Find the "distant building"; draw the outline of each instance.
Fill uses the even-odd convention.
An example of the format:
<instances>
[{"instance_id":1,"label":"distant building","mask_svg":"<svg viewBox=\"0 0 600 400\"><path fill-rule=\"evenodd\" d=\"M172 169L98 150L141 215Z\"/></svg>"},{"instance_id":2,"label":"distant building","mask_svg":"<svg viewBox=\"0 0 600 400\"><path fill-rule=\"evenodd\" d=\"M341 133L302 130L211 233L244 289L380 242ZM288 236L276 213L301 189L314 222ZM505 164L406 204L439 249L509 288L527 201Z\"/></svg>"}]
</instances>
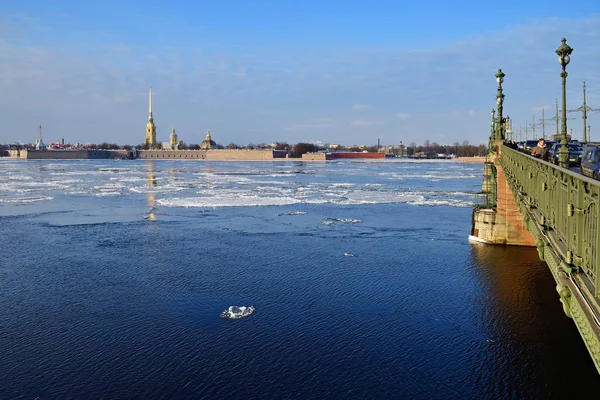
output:
<instances>
[{"instance_id":1,"label":"distant building","mask_svg":"<svg viewBox=\"0 0 600 400\"><path fill-rule=\"evenodd\" d=\"M46 146L43 142L41 137L36 140L35 149L38 150L46 150Z\"/></svg>"},{"instance_id":2,"label":"distant building","mask_svg":"<svg viewBox=\"0 0 600 400\"><path fill-rule=\"evenodd\" d=\"M45 144L43 143L42 138L42 127L40 124L39 129L39 137L36 141L35 148L37 150L46 150L47 148Z\"/></svg>"},{"instance_id":3,"label":"distant building","mask_svg":"<svg viewBox=\"0 0 600 400\"><path fill-rule=\"evenodd\" d=\"M175 133L175 129L174 126L170 135L170 149L174 150L177 149L178 142L177 138L177 134Z\"/></svg>"},{"instance_id":4,"label":"distant building","mask_svg":"<svg viewBox=\"0 0 600 400\"><path fill-rule=\"evenodd\" d=\"M216 143L211 139L210 129L209 131L208 129L207 132L205 140L201 143L200 148L202 150L207 150L216 149L217 147Z\"/></svg>"}]
</instances>

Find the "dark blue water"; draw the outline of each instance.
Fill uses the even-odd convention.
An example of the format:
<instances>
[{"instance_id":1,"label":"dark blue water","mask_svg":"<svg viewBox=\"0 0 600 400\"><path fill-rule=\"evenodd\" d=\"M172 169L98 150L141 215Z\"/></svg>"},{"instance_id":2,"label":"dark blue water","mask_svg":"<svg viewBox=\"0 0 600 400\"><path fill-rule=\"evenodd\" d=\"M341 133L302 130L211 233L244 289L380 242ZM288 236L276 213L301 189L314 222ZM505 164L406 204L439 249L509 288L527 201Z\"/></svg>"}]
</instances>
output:
<instances>
[{"instance_id":1,"label":"dark blue water","mask_svg":"<svg viewBox=\"0 0 600 400\"><path fill-rule=\"evenodd\" d=\"M467 242L475 193L480 189L482 166L453 163L242 163L88 161L84 162L0 162L0 399L38 399L315 398L474 398L562 398L598 388L600 378L572 321L563 314L551 274L534 249L472 245ZM256 313L241 320L221 320L219 313L231 305L255 305Z\"/></svg>"}]
</instances>

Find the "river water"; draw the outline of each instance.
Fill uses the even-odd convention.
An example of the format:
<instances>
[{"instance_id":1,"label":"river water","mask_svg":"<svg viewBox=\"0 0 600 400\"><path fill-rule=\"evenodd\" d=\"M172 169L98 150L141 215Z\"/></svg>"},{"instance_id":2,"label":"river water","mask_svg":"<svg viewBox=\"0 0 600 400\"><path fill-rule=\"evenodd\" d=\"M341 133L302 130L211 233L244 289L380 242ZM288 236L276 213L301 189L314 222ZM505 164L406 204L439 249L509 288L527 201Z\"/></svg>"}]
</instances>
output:
<instances>
[{"instance_id":1,"label":"river water","mask_svg":"<svg viewBox=\"0 0 600 400\"><path fill-rule=\"evenodd\" d=\"M434 399L561 398L598 390L600 379L573 322L564 315L551 274L534 249L470 244L467 239L471 226L472 207L481 188L483 165L449 161L411 162L402 160L314 162L92 161L1 161L0 173L0 399L179 399L213 398L280 399L286 398L353 399L391 398ZM239 320L219 319L219 313L231 305L254 305L255 314Z\"/></svg>"}]
</instances>

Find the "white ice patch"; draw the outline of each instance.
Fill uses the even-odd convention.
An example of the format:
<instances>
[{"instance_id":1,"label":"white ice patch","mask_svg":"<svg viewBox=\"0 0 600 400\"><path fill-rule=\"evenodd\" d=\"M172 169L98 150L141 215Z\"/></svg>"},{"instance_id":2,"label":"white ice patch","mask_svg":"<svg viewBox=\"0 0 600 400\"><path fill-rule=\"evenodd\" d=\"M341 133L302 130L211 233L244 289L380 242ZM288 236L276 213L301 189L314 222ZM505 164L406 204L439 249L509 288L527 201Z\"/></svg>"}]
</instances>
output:
<instances>
[{"instance_id":1,"label":"white ice patch","mask_svg":"<svg viewBox=\"0 0 600 400\"><path fill-rule=\"evenodd\" d=\"M285 216L300 215L304 215L307 213L305 212L301 212L298 211L294 212L288 212L276 214L276 216Z\"/></svg>"},{"instance_id":2,"label":"white ice patch","mask_svg":"<svg viewBox=\"0 0 600 400\"><path fill-rule=\"evenodd\" d=\"M439 171L439 173L412 174L410 173L395 173L391 174L383 173L379 175L385 176L389 176L389 180L419 179L423 179L433 181L438 181L452 179L470 179L477 178L481 176L481 174L452 174L444 175L444 171Z\"/></svg>"},{"instance_id":3,"label":"white ice patch","mask_svg":"<svg viewBox=\"0 0 600 400\"><path fill-rule=\"evenodd\" d=\"M55 197L47 196L31 196L29 197L12 198L8 199L0 199L0 203L30 203L42 201L53 200L54 198Z\"/></svg>"},{"instance_id":4,"label":"white ice patch","mask_svg":"<svg viewBox=\"0 0 600 400\"><path fill-rule=\"evenodd\" d=\"M98 192L94 193L94 195L99 197L114 196L120 196L121 194L121 192L115 192L106 191L102 192Z\"/></svg>"},{"instance_id":5,"label":"white ice patch","mask_svg":"<svg viewBox=\"0 0 600 400\"><path fill-rule=\"evenodd\" d=\"M54 182L33 182L28 181L26 182L20 182L0 183L0 191L21 193L38 191L42 191L61 190L69 188L68 185L61 184Z\"/></svg>"},{"instance_id":6,"label":"white ice patch","mask_svg":"<svg viewBox=\"0 0 600 400\"><path fill-rule=\"evenodd\" d=\"M136 193L162 193L177 192L185 189L181 187L168 186L164 186L166 187L132 187L128 189Z\"/></svg>"},{"instance_id":7,"label":"white ice patch","mask_svg":"<svg viewBox=\"0 0 600 400\"><path fill-rule=\"evenodd\" d=\"M111 183L113 184L108 184L104 185L94 186L94 190L103 191L113 191L119 189L123 189L125 186L119 183Z\"/></svg>"},{"instance_id":8,"label":"white ice patch","mask_svg":"<svg viewBox=\"0 0 600 400\"><path fill-rule=\"evenodd\" d=\"M346 193L344 197L346 197L339 202L342 204L387 204L404 203L418 201L423 199L423 196L416 194L410 194L394 192L384 192L368 191L366 192L354 192Z\"/></svg>"},{"instance_id":9,"label":"white ice patch","mask_svg":"<svg viewBox=\"0 0 600 400\"><path fill-rule=\"evenodd\" d=\"M408 203L411 204L421 206L442 206L463 207L473 207L474 203L469 201L449 199L442 200L428 199L429 200L424 200L412 202Z\"/></svg>"},{"instance_id":10,"label":"white ice patch","mask_svg":"<svg viewBox=\"0 0 600 400\"><path fill-rule=\"evenodd\" d=\"M147 181L147 178L130 176L124 177L121 176L117 177L110 177L110 180L115 180L115 181L123 183L128 182L143 182Z\"/></svg>"},{"instance_id":11,"label":"white ice patch","mask_svg":"<svg viewBox=\"0 0 600 400\"><path fill-rule=\"evenodd\" d=\"M118 173L127 172L132 172L134 171L130 168L100 168L97 170L104 172Z\"/></svg>"},{"instance_id":12,"label":"white ice patch","mask_svg":"<svg viewBox=\"0 0 600 400\"><path fill-rule=\"evenodd\" d=\"M328 221L334 221L342 223L351 224L363 223L363 221L359 219L339 218L326 218L323 220Z\"/></svg>"},{"instance_id":13,"label":"white ice patch","mask_svg":"<svg viewBox=\"0 0 600 400\"><path fill-rule=\"evenodd\" d=\"M245 195L239 196L228 196L218 195L211 197L197 197L181 198L161 199L157 200L157 204L161 206L170 207L201 208L232 207L265 206L275 206L288 205L300 203L297 199L285 197L269 197L249 196Z\"/></svg>"},{"instance_id":14,"label":"white ice patch","mask_svg":"<svg viewBox=\"0 0 600 400\"><path fill-rule=\"evenodd\" d=\"M352 183L333 183L328 186L334 187L347 188L353 187L356 185Z\"/></svg>"}]
</instances>

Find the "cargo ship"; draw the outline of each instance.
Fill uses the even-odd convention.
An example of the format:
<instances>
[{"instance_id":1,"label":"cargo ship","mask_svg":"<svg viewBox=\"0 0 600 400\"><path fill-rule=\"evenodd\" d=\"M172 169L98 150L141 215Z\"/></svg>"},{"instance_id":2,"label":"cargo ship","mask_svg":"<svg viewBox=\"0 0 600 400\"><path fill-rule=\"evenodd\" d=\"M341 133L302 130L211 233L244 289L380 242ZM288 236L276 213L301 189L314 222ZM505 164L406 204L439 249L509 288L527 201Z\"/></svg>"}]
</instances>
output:
<instances>
[{"instance_id":1,"label":"cargo ship","mask_svg":"<svg viewBox=\"0 0 600 400\"><path fill-rule=\"evenodd\" d=\"M385 153L363 152L331 152L326 154L326 160L345 159L385 159Z\"/></svg>"}]
</instances>

